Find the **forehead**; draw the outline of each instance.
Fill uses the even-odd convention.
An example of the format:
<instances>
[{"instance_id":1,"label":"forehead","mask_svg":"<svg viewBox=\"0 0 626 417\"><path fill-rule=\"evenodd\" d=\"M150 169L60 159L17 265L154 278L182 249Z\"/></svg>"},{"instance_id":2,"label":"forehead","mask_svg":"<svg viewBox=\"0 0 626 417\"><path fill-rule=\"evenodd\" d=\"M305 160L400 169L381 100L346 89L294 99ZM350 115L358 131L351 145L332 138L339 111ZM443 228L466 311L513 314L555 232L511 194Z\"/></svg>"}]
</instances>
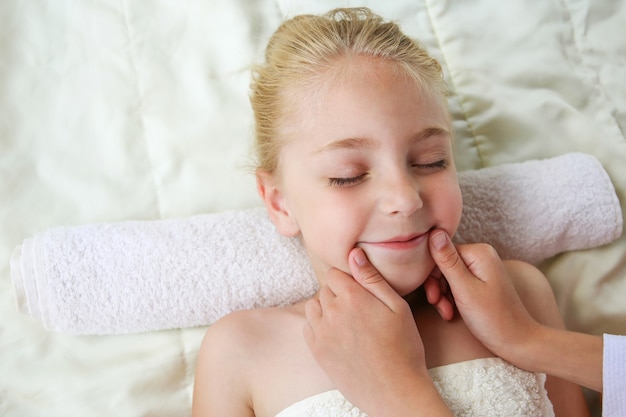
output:
<instances>
[{"instance_id":1,"label":"forehead","mask_svg":"<svg viewBox=\"0 0 626 417\"><path fill-rule=\"evenodd\" d=\"M363 123L363 128L375 121L385 124L402 123L406 129L412 124L415 129L435 127L449 129L449 118L444 97L432 87L423 85L398 63L378 59L359 57L352 57L339 60L322 74L312 79L305 85L291 90L285 103L286 111L283 126L286 139L293 139L312 129L319 131L325 130L329 133L341 134L341 128L354 128Z\"/></svg>"},{"instance_id":2,"label":"forehead","mask_svg":"<svg viewBox=\"0 0 626 417\"><path fill-rule=\"evenodd\" d=\"M424 86L399 63L393 61L379 58L347 54L336 58L312 76L310 75L301 81L286 89L285 94L289 99L288 104L298 107L314 104L322 105L327 100L329 95L347 85L357 82L374 85L384 82L391 78L397 83L401 83L412 89L421 90L429 90Z\"/></svg>"}]
</instances>

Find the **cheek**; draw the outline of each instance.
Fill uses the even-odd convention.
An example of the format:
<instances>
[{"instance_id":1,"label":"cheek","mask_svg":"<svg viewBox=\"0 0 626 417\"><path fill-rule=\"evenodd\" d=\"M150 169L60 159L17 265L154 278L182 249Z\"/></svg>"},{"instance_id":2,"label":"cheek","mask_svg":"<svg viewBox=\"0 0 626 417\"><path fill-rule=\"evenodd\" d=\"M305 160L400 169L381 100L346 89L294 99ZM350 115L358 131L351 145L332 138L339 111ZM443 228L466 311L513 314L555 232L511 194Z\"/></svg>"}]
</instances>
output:
<instances>
[{"instance_id":1,"label":"cheek","mask_svg":"<svg viewBox=\"0 0 626 417\"><path fill-rule=\"evenodd\" d=\"M455 176L444 181L439 181L435 184L432 184L432 192L430 202L431 206L435 212L439 224L451 235L455 233L459 225L462 213L462 206L463 202L461 192Z\"/></svg>"},{"instance_id":2,"label":"cheek","mask_svg":"<svg viewBox=\"0 0 626 417\"><path fill-rule=\"evenodd\" d=\"M448 203L449 211L447 215L449 224L448 225L448 233L452 236L456 231L460 223L463 207L463 201L461 192L457 184L454 190L451 191L448 198Z\"/></svg>"},{"instance_id":3,"label":"cheek","mask_svg":"<svg viewBox=\"0 0 626 417\"><path fill-rule=\"evenodd\" d=\"M362 226L360 224L358 219L363 217L355 205L337 198L326 198L322 195L310 195L299 205L298 216L303 241L311 258L320 262L320 269L334 267L349 273L348 260L348 254L355 244Z\"/></svg>"}]
</instances>

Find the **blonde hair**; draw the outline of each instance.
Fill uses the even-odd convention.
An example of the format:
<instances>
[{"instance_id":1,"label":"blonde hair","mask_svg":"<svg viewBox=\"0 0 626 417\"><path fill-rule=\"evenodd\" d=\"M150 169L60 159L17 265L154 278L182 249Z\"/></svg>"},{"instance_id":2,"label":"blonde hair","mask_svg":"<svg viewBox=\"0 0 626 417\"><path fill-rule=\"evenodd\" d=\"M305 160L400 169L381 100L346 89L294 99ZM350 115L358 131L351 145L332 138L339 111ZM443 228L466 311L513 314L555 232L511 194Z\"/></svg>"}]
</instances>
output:
<instances>
[{"instance_id":1,"label":"blonde hair","mask_svg":"<svg viewBox=\"0 0 626 417\"><path fill-rule=\"evenodd\" d=\"M359 56L384 60L395 63L427 91L434 94L444 106L446 89L440 65L417 41L405 35L395 23L386 21L366 8L339 8L320 16L300 15L286 21L279 27L268 42L265 55L265 63L253 69L250 99L255 119L255 147L257 167L271 173L277 169L280 150L282 145L278 139L280 130L285 122L294 95L318 86L324 75L336 67L340 60L349 56Z\"/></svg>"}]
</instances>

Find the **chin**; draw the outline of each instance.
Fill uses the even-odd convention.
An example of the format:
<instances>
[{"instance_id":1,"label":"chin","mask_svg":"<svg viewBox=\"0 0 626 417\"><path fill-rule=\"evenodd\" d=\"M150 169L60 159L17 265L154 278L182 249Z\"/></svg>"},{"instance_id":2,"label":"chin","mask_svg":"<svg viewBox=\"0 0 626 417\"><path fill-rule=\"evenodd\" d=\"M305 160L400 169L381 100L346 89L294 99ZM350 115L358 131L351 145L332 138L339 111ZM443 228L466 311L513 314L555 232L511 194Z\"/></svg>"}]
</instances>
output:
<instances>
[{"instance_id":1,"label":"chin","mask_svg":"<svg viewBox=\"0 0 626 417\"><path fill-rule=\"evenodd\" d=\"M376 268L396 292L401 296L406 296L414 291L423 284L435 266L432 260L429 262L423 262L418 264L406 265L386 265L382 263L379 264L373 263Z\"/></svg>"}]
</instances>

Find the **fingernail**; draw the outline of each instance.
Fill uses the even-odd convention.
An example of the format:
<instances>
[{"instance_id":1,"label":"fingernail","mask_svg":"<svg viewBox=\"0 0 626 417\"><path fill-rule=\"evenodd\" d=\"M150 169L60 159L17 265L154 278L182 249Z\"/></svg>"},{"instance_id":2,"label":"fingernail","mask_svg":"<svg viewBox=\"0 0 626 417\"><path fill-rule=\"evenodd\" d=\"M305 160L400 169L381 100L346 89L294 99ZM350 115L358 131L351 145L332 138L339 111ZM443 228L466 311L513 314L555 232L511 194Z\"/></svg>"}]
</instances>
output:
<instances>
[{"instance_id":1,"label":"fingernail","mask_svg":"<svg viewBox=\"0 0 626 417\"><path fill-rule=\"evenodd\" d=\"M360 266L364 266L366 262L366 258L363 250L359 248L358 247L354 254L354 259L357 265Z\"/></svg>"},{"instance_id":2,"label":"fingernail","mask_svg":"<svg viewBox=\"0 0 626 417\"><path fill-rule=\"evenodd\" d=\"M446 245L447 241L447 237L445 233L446 232L437 232L431 236L431 241L433 246L437 249L441 249Z\"/></svg>"}]
</instances>

